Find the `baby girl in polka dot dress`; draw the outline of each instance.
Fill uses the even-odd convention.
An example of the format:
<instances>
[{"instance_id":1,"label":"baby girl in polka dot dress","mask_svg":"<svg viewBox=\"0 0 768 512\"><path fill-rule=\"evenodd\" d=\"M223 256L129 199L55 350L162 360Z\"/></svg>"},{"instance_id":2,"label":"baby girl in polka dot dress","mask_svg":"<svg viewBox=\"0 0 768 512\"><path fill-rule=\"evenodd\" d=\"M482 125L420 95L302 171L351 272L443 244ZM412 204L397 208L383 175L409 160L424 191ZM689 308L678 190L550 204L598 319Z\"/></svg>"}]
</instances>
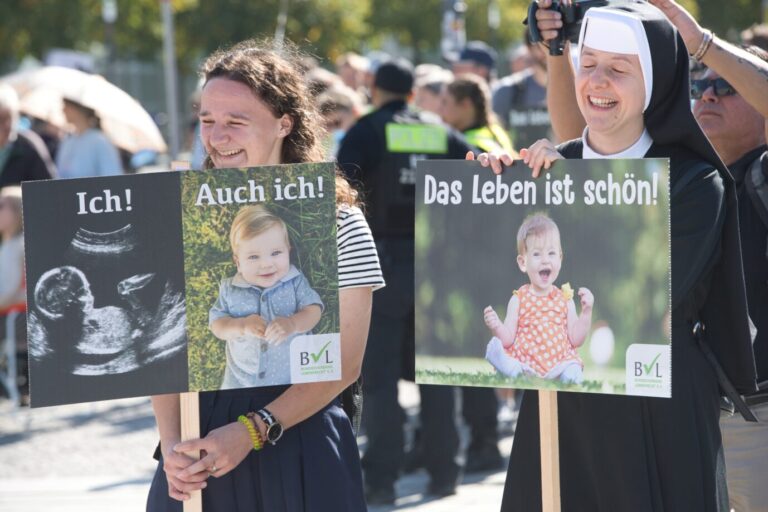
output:
<instances>
[{"instance_id":1,"label":"baby girl in polka dot dress","mask_svg":"<svg viewBox=\"0 0 768 512\"><path fill-rule=\"evenodd\" d=\"M561 266L563 257L559 230L554 221L540 212L525 219L517 234L518 257L517 262L521 271L527 274L530 282L515 291L508 304L506 317L503 323L490 305L484 311L484 321L495 337L487 344L486 359L502 374L511 377L517 377L523 374L578 384L583 381L583 363L576 350L583 344L590 329L594 298L590 290L583 287L578 289L581 311L578 315L570 286L566 283L560 289L555 285Z\"/></svg>"}]
</instances>

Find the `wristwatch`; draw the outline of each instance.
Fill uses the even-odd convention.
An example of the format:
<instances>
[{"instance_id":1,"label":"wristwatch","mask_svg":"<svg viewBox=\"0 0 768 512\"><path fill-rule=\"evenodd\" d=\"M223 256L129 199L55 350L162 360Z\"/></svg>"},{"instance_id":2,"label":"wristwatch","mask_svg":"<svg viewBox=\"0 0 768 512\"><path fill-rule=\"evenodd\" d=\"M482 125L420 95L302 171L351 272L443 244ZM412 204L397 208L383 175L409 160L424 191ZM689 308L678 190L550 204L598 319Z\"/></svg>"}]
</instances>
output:
<instances>
[{"instance_id":1,"label":"wristwatch","mask_svg":"<svg viewBox=\"0 0 768 512\"><path fill-rule=\"evenodd\" d=\"M283 426L268 409L263 408L255 412L263 421L267 427L266 434L266 441L273 446L283 436Z\"/></svg>"}]
</instances>

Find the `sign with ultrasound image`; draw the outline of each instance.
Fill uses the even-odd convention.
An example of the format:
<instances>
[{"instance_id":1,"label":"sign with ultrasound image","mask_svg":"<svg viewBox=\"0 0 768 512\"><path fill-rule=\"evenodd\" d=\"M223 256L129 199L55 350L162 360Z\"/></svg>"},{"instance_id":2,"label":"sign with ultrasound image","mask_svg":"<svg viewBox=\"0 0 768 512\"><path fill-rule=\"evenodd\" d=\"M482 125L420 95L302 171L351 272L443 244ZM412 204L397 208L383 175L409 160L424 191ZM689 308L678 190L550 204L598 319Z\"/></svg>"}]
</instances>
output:
<instances>
[{"instance_id":1,"label":"sign with ultrasound image","mask_svg":"<svg viewBox=\"0 0 768 512\"><path fill-rule=\"evenodd\" d=\"M268 168L178 172L33 182L23 183L23 194L31 406L35 407L160 394L338 379L340 363L328 366L338 342L338 313L333 166L314 164ZM266 334L233 337L210 329L209 313L220 300L220 282L240 276L229 242L232 220L245 207L274 211L287 221L290 234L290 259L285 261L293 276L303 270L308 286L319 289L322 314L310 332L268 337L272 343L264 351ZM269 368L273 380L243 378L233 384L227 377L251 345L258 348L263 360L286 365L282 369ZM301 353L314 353L330 339L326 356L310 367L299 362L311 359ZM312 186L322 185L325 178L325 197L306 197ZM275 318L251 307L247 313L264 317L264 331ZM265 294L280 283L270 282L258 291ZM303 239L311 237L313 245L304 249ZM248 281L236 291L248 292ZM226 313L236 319L239 311ZM273 354L285 354L284 361Z\"/></svg>"},{"instance_id":2,"label":"sign with ultrasound image","mask_svg":"<svg viewBox=\"0 0 768 512\"><path fill-rule=\"evenodd\" d=\"M28 339L33 407L124 397L187 391L187 358L180 198L178 192L180 185L180 173L158 173L149 175L65 180L25 183L23 189L28 307Z\"/></svg>"}]
</instances>

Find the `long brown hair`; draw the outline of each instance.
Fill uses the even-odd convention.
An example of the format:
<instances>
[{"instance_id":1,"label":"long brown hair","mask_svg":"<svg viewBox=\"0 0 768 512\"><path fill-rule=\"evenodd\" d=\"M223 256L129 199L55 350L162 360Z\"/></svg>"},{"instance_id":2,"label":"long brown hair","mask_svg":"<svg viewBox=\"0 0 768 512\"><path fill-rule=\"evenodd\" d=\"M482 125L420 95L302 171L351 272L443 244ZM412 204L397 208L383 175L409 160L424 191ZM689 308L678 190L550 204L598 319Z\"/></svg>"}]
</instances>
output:
<instances>
[{"instance_id":1,"label":"long brown hair","mask_svg":"<svg viewBox=\"0 0 768 512\"><path fill-rule=\"evenodd\" d=\"M200 74L205 84L213 78L226 78L246 85L262 100L277 118L287 115L293 120L292 131L282 140L281 163L319 162L325 160L319 136L322 132L317 111L300 71L300 64L304 55L292 43L284 42L279 48L269 40L252 40L241 41L229 48L216 51L206 59L200 69ZM359 205L357 194L337 169L336 182L336 199L338 204ZM212 160L208 156L204 164L205 168L213 168Z\"/></svg>"},{"instance_id":2,"label":"long brown hair","mask_svg":"<svg viewBox=\"0 0 768 512\"><path fill-rule=\"evenodd\" d=\"M447 85L447 92L458 102L468 98L474 107L475 115L473 122L473 126L489 126L495 121L495 117L491 108L491 97L490 88L484 80L474 75L466 74L459 77Z\"/></svg>"}]
</instances>

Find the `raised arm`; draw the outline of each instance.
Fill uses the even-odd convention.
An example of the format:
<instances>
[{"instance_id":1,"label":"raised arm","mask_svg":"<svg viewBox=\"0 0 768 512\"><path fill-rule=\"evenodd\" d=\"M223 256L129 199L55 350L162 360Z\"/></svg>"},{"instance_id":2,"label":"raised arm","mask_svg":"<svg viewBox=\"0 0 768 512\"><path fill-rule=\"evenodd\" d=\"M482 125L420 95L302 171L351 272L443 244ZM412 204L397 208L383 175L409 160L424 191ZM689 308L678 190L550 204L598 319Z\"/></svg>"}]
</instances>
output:
<instances>
[{"instance_id":1,"label":"raised arm","mask_svg":"<svg viewBox=\"0 0 768 512\"><path fill-rule=\"evenodd\" d=\"M709 48L704 54L701 62L730 83L745 100L765 117L768 117L768 63L742 49L715 36ZM674 0L650 0L650 3L659 8L677 28L685 43L686 47L691 54L695 53L704 41L706 30L700 26L690 13Z\"/></svg>"},{"instance_id":2,"label":"raised arm","mask_svg":"<svg viewBox=\"0 0 768 512\"><path fill-rule=\"evenodd\" d=\"M586 125L576 102L575 88L573 72L570 62L570 43L566 43L564 52L562 56L551 56L547 51L547 105L554 134L559 142L580 138ZM559 11L547 10L552 5L552 0L538 0L539 8L536 13L536 23L543 39L549 41L557 36L557 30L562 28L562 16Z\"/></svg>"},{"instance_id":3,"label":"raised arm","mask_svg":"<svg viewBox=\"0 0 768 512\"><path fill-rule=\"evenodd\" d=\"M577 348L582 346L591 328L592 312L594 301L593 295L589 289L583 287L578 290L578 294L580 298L581 313L577 314L573 299L568 301L568 308L567 317L569 338L572 345Z\"/></svg>"}]
</instances>

